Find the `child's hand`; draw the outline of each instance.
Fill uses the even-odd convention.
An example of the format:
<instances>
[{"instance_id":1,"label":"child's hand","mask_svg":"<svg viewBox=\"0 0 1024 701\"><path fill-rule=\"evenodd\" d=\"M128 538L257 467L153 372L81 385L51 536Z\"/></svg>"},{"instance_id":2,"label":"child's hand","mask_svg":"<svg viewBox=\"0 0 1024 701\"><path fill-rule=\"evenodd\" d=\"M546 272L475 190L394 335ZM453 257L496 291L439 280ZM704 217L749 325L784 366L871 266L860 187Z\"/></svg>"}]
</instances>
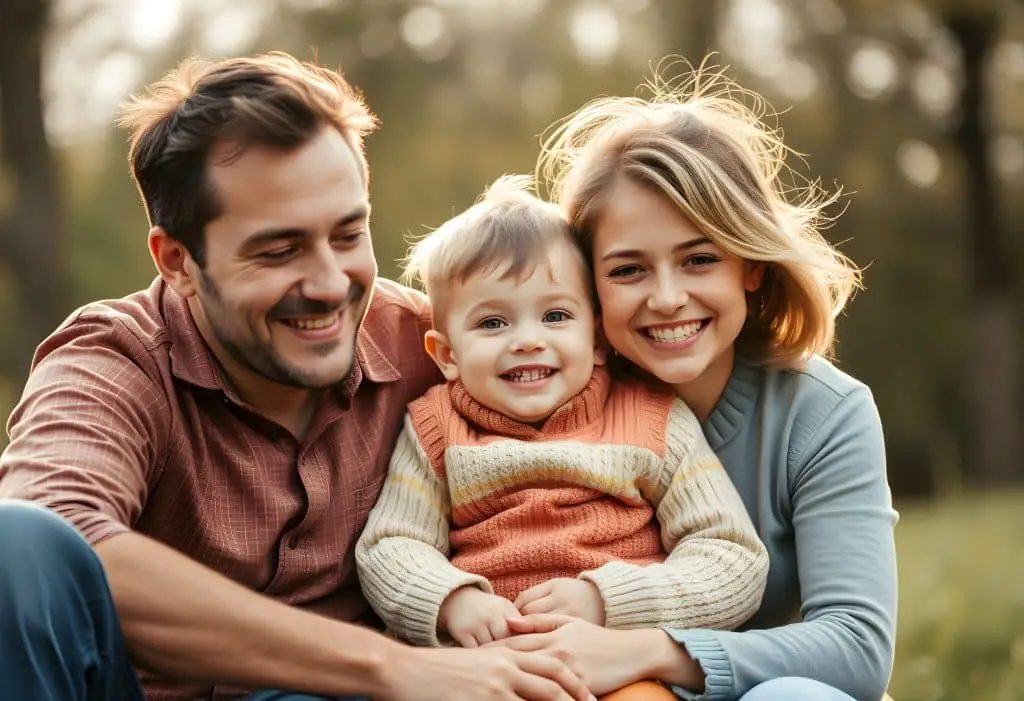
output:
<instances>
[{"instance_id":1,"label":"child's hand","mask_svg":"<svg viewBox=\"0 0 1024 701\"><path fill-rule=\"evenodd\" d=\"M586 580L567 578L556 578L531 588L521 593L515 602L515 606L521 615L536 614L556 614L574 617L601 626L605 624L605 603L596 585Z\"/></svg>"},{"instance_id":2,"label":"child's hand","mask_svg":"<svg viewBox=\"0 0 1024 701\"><path fill-rule=\"evenodd\" d=\"M485 592L473 586L466 586L455 591L447 597L441 607L438 617L438 631L445 631L462 647L471 648L508 637L509 633L507 622L507 618L518 618L520 614L514 605L505 598Z\"/></svg>"}]
</instances>

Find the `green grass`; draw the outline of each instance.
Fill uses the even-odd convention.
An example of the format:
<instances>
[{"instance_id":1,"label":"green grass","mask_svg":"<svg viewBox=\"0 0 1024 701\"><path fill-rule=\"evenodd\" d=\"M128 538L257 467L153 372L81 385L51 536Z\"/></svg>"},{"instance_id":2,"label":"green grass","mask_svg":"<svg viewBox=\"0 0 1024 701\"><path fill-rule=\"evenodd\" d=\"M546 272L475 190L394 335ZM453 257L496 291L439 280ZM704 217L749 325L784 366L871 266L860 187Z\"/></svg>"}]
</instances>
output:
<instances>
[{"instance_id":1,"label":"green grass","mask_svg":"<svg viewBox=\"0 0 1024 701\"><path fill-rule=\"evenodd\" d=\"M896 701L1024 701L1024 492L1009 492L991 495L962 497L927 504L902 504L897 539L900 574L900 603L896 663L890 691Z\"/></svg>"}]
</instances>

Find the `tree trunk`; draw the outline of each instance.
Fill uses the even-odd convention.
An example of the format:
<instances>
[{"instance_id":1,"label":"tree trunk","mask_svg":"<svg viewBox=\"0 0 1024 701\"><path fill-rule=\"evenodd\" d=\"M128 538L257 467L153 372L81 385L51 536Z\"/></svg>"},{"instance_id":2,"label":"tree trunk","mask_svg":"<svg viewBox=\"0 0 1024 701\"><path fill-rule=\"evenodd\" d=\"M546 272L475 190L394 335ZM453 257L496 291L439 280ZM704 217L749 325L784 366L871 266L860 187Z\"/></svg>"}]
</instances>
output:
<instances>
[{"instance_id":1,"label":"tree trunk","mask_svg":"<svg viewBox=\"0 0 1024 701\"><path fill-rule=\"evenodd\" d=\"M1024 473L1020 466L1018 434L1021 429L1018 398L1019 378L1019 348L1013 299L1014 283L1011 252L1001 232L998 187L990 157L990 127L986 120L988 103L985 63L997 38L999 18L995 11L950 10L944 14L943 21L955 38L962 53L963 81L959 120L953 138L963 160L968 214L969 289L971 296L968 307L971 316L963 327L973 340L973 349L965 365L971 423L968 427L967 475L973 481L987 485L1006 484L1020 480Z\"/></svg>"},{"instance_id":2,"label":"tree trunk","mask_svg":"<svg viewBox=\"0 0 1024 701\"><path fill-rule=\"evenodd\" d=\"M0 259L8 267L14 282L14 319L2 319L5 328L10 330L3 348L3 372L19 382L26 375L34 348L66 315L66 279L61 252L61 217L56 166L45 132L42 90L43 44L51 7L49 0L1 0L0 6L0 165L13 186L13 208L0 221Z\"/></svg>"}]
</instances>

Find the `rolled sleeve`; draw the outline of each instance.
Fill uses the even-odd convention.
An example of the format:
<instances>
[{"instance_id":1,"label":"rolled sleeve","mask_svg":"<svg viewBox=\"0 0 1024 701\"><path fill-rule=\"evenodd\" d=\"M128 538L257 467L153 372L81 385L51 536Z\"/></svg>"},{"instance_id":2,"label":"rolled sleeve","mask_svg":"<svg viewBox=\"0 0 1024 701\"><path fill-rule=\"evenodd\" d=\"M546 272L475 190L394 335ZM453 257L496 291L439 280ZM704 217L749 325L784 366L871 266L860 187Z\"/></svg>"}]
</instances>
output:
<instances>
[{"instance_id":1,"label":"rolled sleeve","mask_svg":"<svg viewBox=\"0 0 1024 701\"><path fill-rule=\"evenodd\" d=\"M92 545L130 529L140 515L147 496L147 486L159 459L170 419L165 394L144 368L151 360L141 342L115 320L78 318L59 330L40 346L24 391L8 422L9 446L0 458L0 499L22 499L37 503L65 517Z\"/></svg>"}]
</instances>

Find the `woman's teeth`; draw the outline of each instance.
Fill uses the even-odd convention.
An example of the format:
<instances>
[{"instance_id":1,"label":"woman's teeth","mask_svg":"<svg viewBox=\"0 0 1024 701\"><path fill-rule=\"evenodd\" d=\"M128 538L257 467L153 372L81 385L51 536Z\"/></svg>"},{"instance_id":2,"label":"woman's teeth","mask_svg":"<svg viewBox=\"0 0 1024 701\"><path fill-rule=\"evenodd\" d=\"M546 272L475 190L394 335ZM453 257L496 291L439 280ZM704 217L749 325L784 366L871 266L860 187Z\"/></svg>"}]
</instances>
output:
<instances>
[{"instance_id":1,"label":"woman's teeth","mask_svg":"<svg viewBox=\"0 0 1024 701\"><path fill-rule=\"evenodd\" d=\"M501 376L505 379L512 382L529 382L538 381L551 375L554 371L551 369L532 369L530 370L522 370L504 374Z\"/></svg>"},{"instance_id":2,"label":"woman's teeth","mask_svg":"<svg viewBox=\"0 0 1024 701\"><path fill-rule=\"evenodd\" d=\"M647 334L656 340L668 342L684 340L696 334L703 328L703 321L694 321L671 327L653 327L646 330Z\"/></svg>"},{"instance_id":3,"label":"woman's teeth","mask_svg":"<svg viewBox=\"0 0 1024 701\"><path fill-rule=\"evenodd\" d=\"M326 316L310 318L286 320L286 323L299 329L306 330L312 330L325 328L330 326L337 320L338 314L334 313Z\"/></svg>"}]
</instances>

